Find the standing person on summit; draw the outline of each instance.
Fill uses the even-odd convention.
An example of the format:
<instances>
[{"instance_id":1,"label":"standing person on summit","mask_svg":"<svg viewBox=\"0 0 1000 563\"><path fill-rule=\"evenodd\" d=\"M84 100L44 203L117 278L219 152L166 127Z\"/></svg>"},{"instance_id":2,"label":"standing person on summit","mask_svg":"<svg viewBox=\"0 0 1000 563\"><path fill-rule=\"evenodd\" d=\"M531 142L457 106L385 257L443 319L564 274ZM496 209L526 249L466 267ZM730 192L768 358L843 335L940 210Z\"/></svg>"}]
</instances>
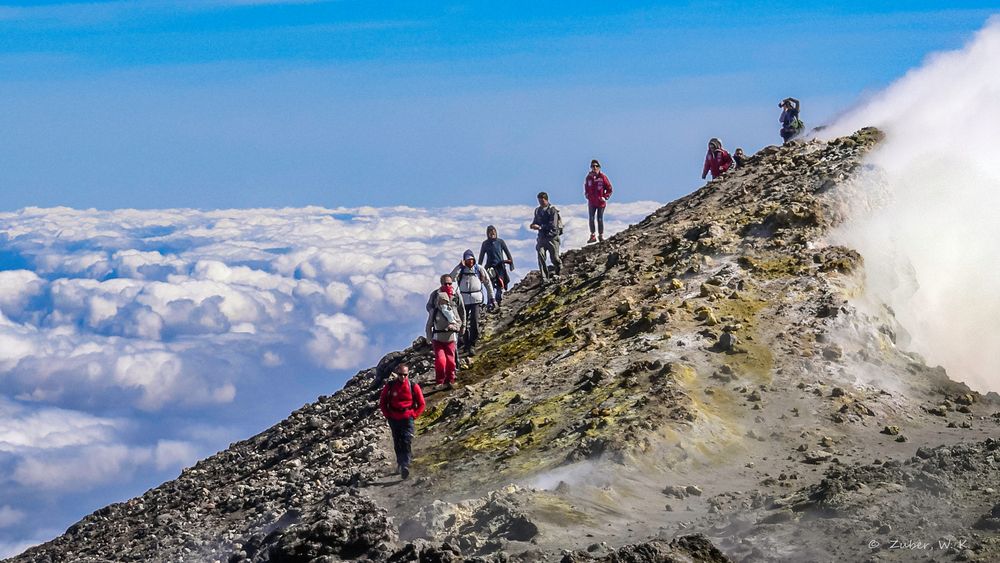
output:
<instances>
[{"instance_id":1,"label":"standing person on summit","mask_svg":"<svg viewBox=\"0 0 1000 563\"><path fill-rule=\"evenodd\" d=\"M510 285L510 278L506 267L509 263L510 271L514 270L513 258L504 240L499 238L496 227L490 224L486 230L487 239L483 241L479 255L479 262L484 265L488 272L492 268L493 274L489 276L495 286L488 290L495 289L494 302L498 309L501 305L503 291Z\"/></svg>"},{"instance_id":2,"label":"standing person on summit","mask_svg":"<svg viewBox=\"0 0 1000 563\"><path fill-rule=\"evenodd\" d=\"M789 97L780 102L779 106L782 110L779 120L782 125L780 132L784 144L788 143L804 129L804 124L799 117L800 111L800 103L797 99Z\"/></svg>"},{"instance_id":3,"label":"standing person on summit","mask_svg":"<svg viewBox=\"0 0 1000 563\"><path fill-rule=\"evenodd\" d=\"M560 235L562 234L562 221L557 208L550 204L548 194L544 192L538 192L537 199L539 205L534 212L533 220L529 228L538 231L536 242L536 249L541 280L543 284L548 282L549 276L546 260L546 253L552 261L554 278L559 276L561 269L561 260L559 254Z\"/></svg>"},{"instance_id":4,"label":"standing person on summit","mask_svg":"<svg viewBox=\"0 0 1000 563\"><path fill-rule=\"evenodd\" d=\"M717 178L731 167L733 163L733 159L725 149L723 149L721 141L717 138L712 138L708 144L708 150L706 155L701 178L704 179L710 171L713 179Z\"/></svg>"},{"instance_id":5,"label":"standing person on summit","mask_svg":"<svg viewBox=\"0 0 1000 563\"><path fill-rule=\"evenodd\" d=\"M485 269L476 262L475 256L470 248L464 252L462 261L451 273L452 278L456 280L464 305L467 331L464 341L464 352L470 356L475 356L475 346L478 341L479 333L480 308L484 301L485 292L489 306L494 306L494 297L490 288L491 282Z\"/></svg>"},{"instance_id":6,"label":"standing person on summit","mask_svg":"<svg viewBox=\"0 0 1000 563\"><path fill-rule=\"evenodd\" d=\"M609 179L601 170L601 166L598 160L592 159L590 167L591 169L584 181L584 194L588 202L590 235L588 244L604 240L603 234L604 230L604 215L607 203L612 194L613 188ZM597 228L595 237L595 216Z\"/></svg>"},{"instance_id":7,"label":"standing person on summit","mask_svg":"<svg viewBox=\"0 0 1000 563\"><path fill-rule=\"evenodd\" d=\"M408 479L412 454L412 440L415 430L415 419L421 415L425 408L425 401L420 386L408 379L409 367L404 363L397 366L380 393L379 406L391 429L398 471L403 479Z\"/></svg>"}]
</instances>

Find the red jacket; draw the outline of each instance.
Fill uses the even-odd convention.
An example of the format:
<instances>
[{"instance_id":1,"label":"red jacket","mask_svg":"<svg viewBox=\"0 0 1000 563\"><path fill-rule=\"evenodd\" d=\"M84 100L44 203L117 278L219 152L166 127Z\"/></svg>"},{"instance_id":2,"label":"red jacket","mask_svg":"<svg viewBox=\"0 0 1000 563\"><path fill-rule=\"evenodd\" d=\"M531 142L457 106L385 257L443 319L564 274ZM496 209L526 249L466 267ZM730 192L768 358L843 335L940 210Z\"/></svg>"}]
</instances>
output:
<instances>
[{"instance_id":1,"label":"red jacket","mask_svg":"<svg viewBox=\"0 0 1000 563\"><path fill-rule=\"evenodd\" d=\"M713 155L713 151L709 150L706 156L702 175L703 179L710 170L713 179L716 178L731 167L733 160L729 153L723 149L717 149Z\"/></svg>"},{"instance_id":2,"label":"red jacket","mask_svg":"<svg viewBox=\"0 0 1000 563\"><path fill-rule=\"evenodd\" d=\"M602 208L606 207L606 200L611 196L613 189L611 182L603 172L590 172L585 180L584 187L586 197L590 206L595 207Z\"/></svg>"},{"instance_id":3,"label":"red jacket","mask_svg":"<svg viewBox=\"0 0 1000 563\"><path fill-rule=\"evenodd\" d=\"M419 417L425 409L425 401L420 387L417 383L412 383L413 394L411 395L411 382L406 378L388 382L382 389L379 400L379 406L384 416L391 419L400 420Z\"/></svg>"}]
</instances>

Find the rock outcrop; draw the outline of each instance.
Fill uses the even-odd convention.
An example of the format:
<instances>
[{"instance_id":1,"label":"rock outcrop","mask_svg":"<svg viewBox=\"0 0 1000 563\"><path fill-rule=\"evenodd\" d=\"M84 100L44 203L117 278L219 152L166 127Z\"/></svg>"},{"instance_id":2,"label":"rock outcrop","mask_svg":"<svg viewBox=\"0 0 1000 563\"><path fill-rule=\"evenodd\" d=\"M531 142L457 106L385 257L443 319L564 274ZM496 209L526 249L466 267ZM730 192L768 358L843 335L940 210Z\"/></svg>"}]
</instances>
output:
<instances>
[{"instance_id":1,"label":"rock outcrop","mask_svg":"<svg viewBox=\"0 0 1000 563\"><path fill-rule=\"evenodd\" d=\"M503 313L488 317L478 356L462 359L457 389L428 391L428 411L419 419L412 478L404 482L394 475L388 431L375 405L380 381L398 362L409 362L418 383L433 385L429 346L422 338L352 378L339 393L303 407L269 430L188 468L179 477L134 499L98 510L54 540L10 560L18 562L119 561L317 562L347 560L402 561L761 561L962 559L987 561L999 558L997 493L1000 488L999 407L994 396L980 396L896 344L900 328L889 311L860 310L850 299L863 291L864 263L858 252L829 242L830 229L842 222L861 182L878 182L878 172L862 162L881 134L869 128L846 138L763 149L747 165L660 209L610 240L565 254L562 280L544 286L533 272L508 294ZM904 541L933 547L897 549Z\"/></svg>"}]
</instances>

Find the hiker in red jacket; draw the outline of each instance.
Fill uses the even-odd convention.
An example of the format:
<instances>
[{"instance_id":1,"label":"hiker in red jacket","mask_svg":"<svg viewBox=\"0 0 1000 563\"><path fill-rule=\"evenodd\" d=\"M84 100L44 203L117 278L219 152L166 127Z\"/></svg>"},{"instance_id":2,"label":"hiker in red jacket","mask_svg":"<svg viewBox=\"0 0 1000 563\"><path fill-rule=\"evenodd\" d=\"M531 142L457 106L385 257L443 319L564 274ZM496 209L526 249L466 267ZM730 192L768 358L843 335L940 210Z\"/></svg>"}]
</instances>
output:
<instances>
[{"instance_id":1,"label":"hiker in red jacket","mask_svg":"<svg viewBox=\"0 0 1000 563\"><path fill-rule=\"evenodd\" d=\"M713 179L718 177L732 166L733 160L727 151L722 148L721 140L713 137L709 142L702 175L703 180L710 170Z\"/></svg>"},{"instance_id":2,"label":"hiker in red jacket","mask_svg":"<svg viewBox=\"0 0 1000 563\"><path fill-rule=\"evenodd\" d=\"M399 474L403 479L407 479L409 475L409 467L412 457L412 440L415 430L414 420L422 414L425 408L425 401L420 386L408 378L409 366L404 363L396 367L392 374L380 393L379 406L391 429Z\"/></svg>"},{"instance_id":3,"label":"hiker in red jacket","mask_svg":"<svg viewBox=\"0 0 1000 563\"><path fill-rule=\"evenodd\" d=\"M604 214L607 202L611 195L613 190L612 184L608 178L601 170L601 166L598 160L594 159L591 163L591 170L584 181L584 193L588 202L590 234L588 244L604 240L603 234L604 230ZM595 232L595 215L596 217L597 228Z\"/></svg>"}]
</instances>

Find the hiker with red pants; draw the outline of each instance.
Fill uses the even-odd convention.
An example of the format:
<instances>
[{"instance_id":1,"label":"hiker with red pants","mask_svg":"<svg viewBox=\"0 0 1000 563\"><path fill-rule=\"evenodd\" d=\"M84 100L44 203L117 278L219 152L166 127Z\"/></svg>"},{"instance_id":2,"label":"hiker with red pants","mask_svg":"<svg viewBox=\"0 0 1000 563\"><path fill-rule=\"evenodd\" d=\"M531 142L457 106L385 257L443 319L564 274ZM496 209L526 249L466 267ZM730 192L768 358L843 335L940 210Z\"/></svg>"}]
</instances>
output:
<instances>
[{"instance_id":1,"label":"hiker with red pants","mask_svg":"<svg viewBox=\"0 0 1000 563\"><path fill-rule=\"evenodd\" d=\"M452 284L450 275L444 275L442 279L442 287L431 297L434 301L433 306L429 308L429 314L425 329L427 340L431 342L434 355L436 386L452 389L456 377L457 351L457 345L459 337L464 328L464 307Z\"/></svg>"},{"instance_id":2,"label":"hiker with red pants","mask_svg":"<svg viewBox=\"0 0 1000 563\"><path fill-rule=\"evenodd\" d=\"M404 363L396 367L380 393L379 406L391 429L398 471L403 480L409 478L409 467L412 460L412 441L415 431L415 419L421 415L425 408L425 401L420 386L409 379L409 366Z\"/></svg>"},{"instance_id":3,"label":"hiker with red pants","mask_svg":"<svg viewBox=\"0 0 1000 563\"><path fill-rule=\"evenodd\" d=\"M428 300L425 307L427 312L430 313L437 307L437 294L442 291L447 291L451 296L453 306L458 312L461 320L460 325L459 336L464 333L466 325L466 318L464 305L461 296L454 288L453 279L450 274L443 274L440 278L440 286L430 293ZM457 378L457 367L459 363L458 350L458 346L456 342L454 358L454 362L456 366L455 373ZM427 339L433 343L431 336Z\"/></svg>"},{"instance_id":4,"label":"hiker with red pants","mask_svg":"<svg viewBox=\"0 0 1000 563\"><path fill-rule=\"evenodd\" d=\"M594 159L591 163L591 170L585 179L584 186L584 193L588 203L590 235L588 244L604 240L603 234L604 230L604 214L608 200L611 196L613 189L611 182L601 170L601 166L598 160ZM596 219L596 231L595 228L595 217Z\"/></svg>"},{"instance_id":5,"label":"hiker with red pants","mask_svg":"<svg viewBox=\"0 0 1000 563\"><path fill-rule=\"evenodd\" d=\"M713 179L717 178L729 169L733 164L733 160L729 153L723 148L720 140L716 138L712 138L709 142L706 156L703 168L702 178L703 180L710 171Z\"/></svg>"}]
</instances>

